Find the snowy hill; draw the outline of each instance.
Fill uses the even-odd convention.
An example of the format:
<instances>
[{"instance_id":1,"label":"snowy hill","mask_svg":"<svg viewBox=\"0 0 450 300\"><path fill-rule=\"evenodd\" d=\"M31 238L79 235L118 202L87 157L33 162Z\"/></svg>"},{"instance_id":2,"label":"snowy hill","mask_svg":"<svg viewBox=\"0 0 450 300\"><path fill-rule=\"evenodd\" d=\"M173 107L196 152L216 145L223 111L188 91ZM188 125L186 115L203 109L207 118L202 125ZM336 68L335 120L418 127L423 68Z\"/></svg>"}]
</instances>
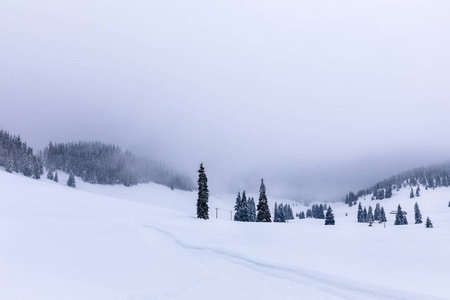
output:
<instances>
[{"instance_id":1,"label":"snowy hill","mask_svg":"<svg viewBox=\"0 0 450 300\"><path fill-rule=\"evenodd\" d=\"M0 299L207 299L450 299L450 256L450 207L450 188L423 191L419 198L409 199L409 189L401 190L391 198L378 201L360 200L365 207L380 202L387 212L396 209L399 203L407 212L410 226L393 226L394 215L387 215L386 228L378 223L372 227L356 222L357 206L349 207L343 203L330 203L336 218L336 226L323 226L323 220L309 219L270 224L230 222L228 210L234 207L235 195L222 195L210 198L210 221L195 219L196 193L174 190L155 184L145 184L132 187L91 185L78 180L76 190L64 185L68 175L60 174L59 184L46 179L36 180L0 170ZM413 225L413 207L416 200L424 217L430 216L434 229L426 229L423 224ZM270 207L276 202L293 203L286 200L270 198L270 183L266 183ZM299 205L292 207L295 213L308 208ZM218 219L215 218L215 207L221 208ZM257 194L248 194L258 200Z\"/></svg>"}]
</instances>

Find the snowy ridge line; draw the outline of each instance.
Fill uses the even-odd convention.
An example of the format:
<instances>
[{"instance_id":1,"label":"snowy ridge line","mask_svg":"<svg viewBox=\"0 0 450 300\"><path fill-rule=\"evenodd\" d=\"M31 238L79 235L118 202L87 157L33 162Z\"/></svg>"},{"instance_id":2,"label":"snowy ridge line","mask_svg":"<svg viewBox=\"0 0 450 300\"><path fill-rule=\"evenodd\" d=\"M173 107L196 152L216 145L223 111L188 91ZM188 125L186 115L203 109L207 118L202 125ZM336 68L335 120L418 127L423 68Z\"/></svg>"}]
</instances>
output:
<instances>
[{"instance_id":1,"label":"snowy ridge line","mask_svg":"<svg viewBox=\"0 0 450 300\"><path fill-rule=\"evenodd\" d=\"M292 269L256 261L241 255L220 250L208 247L202 247L190 245L182 241L167 231L151 225L141 224L145 228L151 229L164 236L176 246L192 251L204 252L211 253L223 259L232 263L275 278L288 280L297 284L301 284L317 290L323 293L329 293L336 300L336 296L345 299L357 300L362 299L409 300L443 300L443 298L415 293L413 293L399 289L395 289L374 284L369 284L352 280L345 281L342 279L330 275L312 271ZM352 282L351 286L348 282Z\"/></svg>"}]
</instances>

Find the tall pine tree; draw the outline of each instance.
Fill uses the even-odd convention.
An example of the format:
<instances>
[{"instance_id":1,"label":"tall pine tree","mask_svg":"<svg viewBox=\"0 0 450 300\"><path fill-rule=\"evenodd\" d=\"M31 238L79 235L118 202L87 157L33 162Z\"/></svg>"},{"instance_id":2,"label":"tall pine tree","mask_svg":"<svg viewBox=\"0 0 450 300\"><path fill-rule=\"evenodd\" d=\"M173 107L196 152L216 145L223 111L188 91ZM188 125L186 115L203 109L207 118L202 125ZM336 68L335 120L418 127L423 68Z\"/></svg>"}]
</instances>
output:
<instances>
[{"instance_id":1,"label":"tall pine tree","mask_svg":"<svg viewBox=\"0 0 450 300\"><path fill-rule=\"evenodd\" d=\"M203 163L201 163L198 171L199 175L198 180L198 189L197 210L197 218L204 219L209 219L209 208L208 204L209 196L209 192L207 182L207 177L204 170Z\"/></svg>"},{"instance_id":2,"label":"tall pine tree","mask_svg":"<svg viewBox=\"0 0 450 300\"><path fill-rule=\"evenodd\" d=\"M422 215L418 206L417 201L414 206L415 216L415 224L420 224L424 223L422 221Z\"/></svg>"},{"instance_id":3,"label":"tall pine tree","mask_svg":"<svg viewBox=\"0 0 450 300\"><path fill-rule=\"evenodd\" d=\"M333 215L332 211L331 206L329 206L325 217L325 225L335 225L334 213Z\"/></svg>"},{"instance_id":4,"label":"tall pine tree","mask_svg":"<svg viewBox=\"0 0 450 300\"><path fill-rule=\"evenodd\" d=\"M271 222L271 216L268 204L265 185L263 179L261 179L260 192L259 201L257 207L257 217L256 222Z\"/></svg>"}]
</instances>

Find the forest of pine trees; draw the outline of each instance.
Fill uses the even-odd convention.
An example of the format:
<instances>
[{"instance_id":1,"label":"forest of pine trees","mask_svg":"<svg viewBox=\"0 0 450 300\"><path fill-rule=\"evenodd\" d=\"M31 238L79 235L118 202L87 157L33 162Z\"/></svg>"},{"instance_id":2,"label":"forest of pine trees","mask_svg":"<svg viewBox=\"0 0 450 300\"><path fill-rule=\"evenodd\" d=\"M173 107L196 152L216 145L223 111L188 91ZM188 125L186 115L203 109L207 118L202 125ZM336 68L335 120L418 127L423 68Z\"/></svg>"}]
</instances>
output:
<instances>
[{"instance_id":1,"label":"forest of pine trees","mask_svg":"<svg viewBox=\"0 0 450 300\"><path fill-rule=\"evenodd\" d=\"M33 154L33 149L21 140L20 136L14 136L3 130L0 130L0 166L4 167L7 172L12 173L12 172L21 173L25 176L39 179L44 172L42 162L40 158Z\"/></svg>"},{"instance_id":2,"label":"forest of pine trees","mask_svg":"<svg viewBox=\"0 0 450 300\"><path fill-rule=\"evenodd\" d=\"M366 207L363 208L360 201L358 205L357 218L357 222L362 223L372 223L377 222L381 223L387 221L384 209L379 203L376 203L375 210L373 211L371 206L370 205L367 211Z\"/></svg>"},{"instance_id":3,"label":"forest of pine trees","mask_svg":"<svg viewBox=\"0 0 450 300\"><path fill-rule=\"evenodd\" d=\"M427 189L433 189L439 187L450 187L450 163L447 164L433 165L433 166L418 168L400 173L382 181L369 188L360 190L356 194L353 192L349 192L345 197L345 203L351 206L356 204L357 200L361 197L370 196L372 200L380 200L392 197L393 190L398 191L402 188L410 188L410 198L419 197L420 195L420 189L419 185L421 185ZM416 187L415 191L412 189Z\"/></svg>"},{"instance_id":4,"label":"forest of pine trees","mask_svg":"<svg viewBox=\"0 0 450 300\"><path fill-rule=\"evenodd\" d=\"M44 149L42 156L45 166L51 173L58 169L68 173L72 172L86 182L94 184L123 184L126 186L131 186L140 183L154 182L160 184L173 188L192 191L194 186L188 177L176 173L165 166L134 155L129 152L123 152L119 147L98 142L89 142L65 143L54 144L50 142L48 146Z\"/></svg>"}]
</instances>

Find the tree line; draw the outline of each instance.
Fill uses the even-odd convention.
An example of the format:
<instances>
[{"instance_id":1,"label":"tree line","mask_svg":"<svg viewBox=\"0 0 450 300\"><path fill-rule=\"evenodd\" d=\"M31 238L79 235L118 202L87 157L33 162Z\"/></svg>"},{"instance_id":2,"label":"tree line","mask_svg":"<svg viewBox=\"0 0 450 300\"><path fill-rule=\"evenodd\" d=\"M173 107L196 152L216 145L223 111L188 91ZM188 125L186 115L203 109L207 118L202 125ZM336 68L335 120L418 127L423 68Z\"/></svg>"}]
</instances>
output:
<instances>
[{"instance_id":1,"label":"tree line","mask_svg":"<svg viewBox=\"0 0 450 300\"><path fill-rule=\"evenodd\" d=\"M368 188L360 190L356 193L352 191L346 194L344 202L350 206L356 205L358 198L369 196L373 200L380 200L392 197L393 191L398 191L402 188L410 187L412 191L413 187L415 187L417 191L411 193L411 198L420 196L420 190L419 185L423 186L427 190L442 187L450 187L450 163L446 164L439 164L426 167L417 168L400 173L383 180Z\"/></svg>"}]
</instances>

